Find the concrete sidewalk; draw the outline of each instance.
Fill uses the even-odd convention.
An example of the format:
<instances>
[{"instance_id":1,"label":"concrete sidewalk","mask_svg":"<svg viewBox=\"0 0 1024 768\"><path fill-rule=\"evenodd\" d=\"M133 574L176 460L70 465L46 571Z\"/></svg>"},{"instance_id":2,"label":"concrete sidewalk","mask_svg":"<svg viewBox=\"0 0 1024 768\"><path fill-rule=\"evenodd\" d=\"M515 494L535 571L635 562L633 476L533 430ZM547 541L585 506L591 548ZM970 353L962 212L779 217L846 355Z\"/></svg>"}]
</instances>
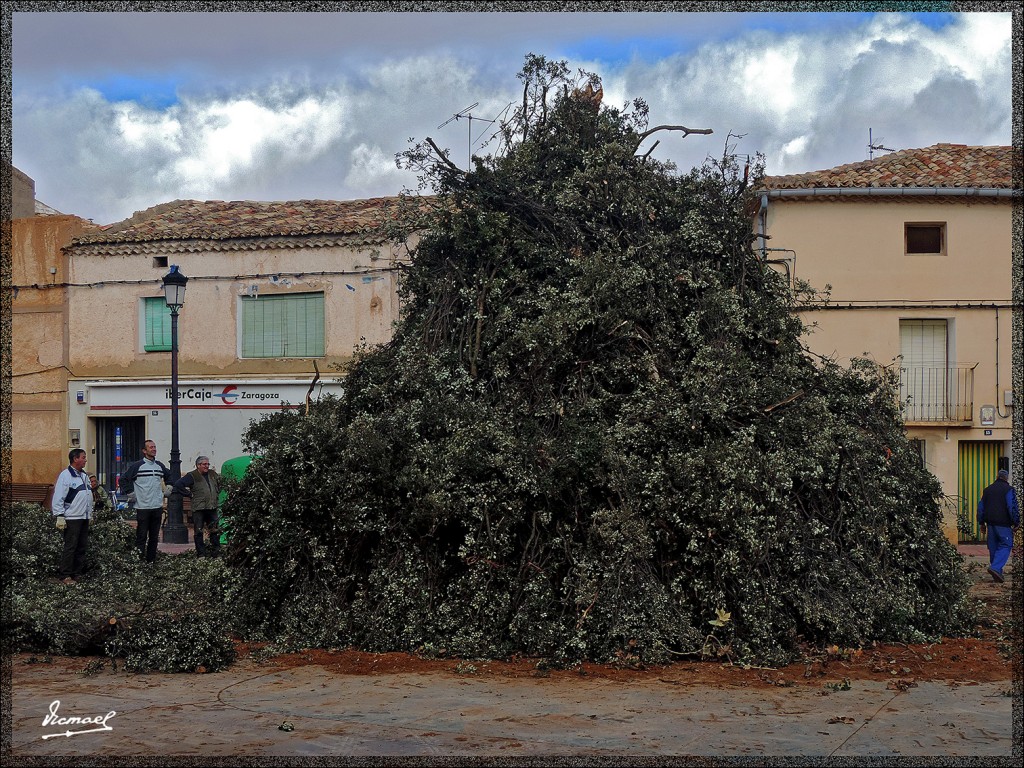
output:
<instances>
[{"instance_id":1,"label":"concrete sidewalk","mask_svg":"<svg viewBox=\"0 0 1024 768\"><path fill-rule=\"evenodd\" d=\"M84 755L176 757L255 756L461 756L465 757L672 756L971 756L1009 765L1013 747L1010 681L990 683L923 682L901 691L881 682L852 680L850 690L825 692L820 683L781 688L691 686L679 674L627 683L598 678L517 678L449 672L349 675L334 673L318 665L279 667L246 659L224 672L203 675L131 674L106 670L89 676L76 672L70 660L31 664L26 654L14 659L12 687L12 754L15 758ZM68 722L65 718L90 718L92 723Z\"/></svg>"}]
</instances>

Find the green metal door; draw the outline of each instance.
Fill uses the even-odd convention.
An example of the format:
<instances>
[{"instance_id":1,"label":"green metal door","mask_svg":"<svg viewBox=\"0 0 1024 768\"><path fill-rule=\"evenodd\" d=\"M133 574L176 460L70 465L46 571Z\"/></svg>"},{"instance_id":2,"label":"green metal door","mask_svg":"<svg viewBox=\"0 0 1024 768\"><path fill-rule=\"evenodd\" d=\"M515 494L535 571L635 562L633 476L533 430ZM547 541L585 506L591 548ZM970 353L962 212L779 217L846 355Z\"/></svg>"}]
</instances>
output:
<instances>
[{"instance_id":1,"label":"green metal door","mask_svg":"<svg viewBox=\"0 0 1024 768\"><path fill-rule=\"evenodd\" d=\"M991 442L960 441L958 447L958 539L960 543L976 542L981 540L977 520L977 505L983 490L997 478L999 457L1002 453L1002 442Z\"/></svg>"}]
</instances>

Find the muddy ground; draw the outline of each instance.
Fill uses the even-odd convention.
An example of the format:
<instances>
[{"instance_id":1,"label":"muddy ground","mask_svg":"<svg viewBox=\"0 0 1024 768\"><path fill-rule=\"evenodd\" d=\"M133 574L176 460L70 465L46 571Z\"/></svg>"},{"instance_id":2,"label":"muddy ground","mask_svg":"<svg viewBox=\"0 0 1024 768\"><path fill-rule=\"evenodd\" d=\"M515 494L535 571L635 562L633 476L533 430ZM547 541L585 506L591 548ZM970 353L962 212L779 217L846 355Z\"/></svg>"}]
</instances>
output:
<instances>
[{"instance_id":1,"label":"muddy ground","mask_svg":"<svg viewBox=\"0 0 1024 768\"><path fill-rule=\"evenodd\" d=\"M1008 680L1011 676L1012 631L1013 577L1002 584L994 584L977 561L967 563L972 579L971 595L979 599L979 618L973 637L943 638L938 642L923 644L880 644L858 649L831 648L809 653L802 662L779 668L760 668L732 664L728 660L682 661L671 665L640 668L585 663L568 669L553 669L535 659L526 658L507 661L426 658L404 653L375 654L352 650L336 651L315 650L272 656L259 646L239 645L240 658L250 656L271 667L284 668L309 664L321 665L337 674L368 675L390 673L421 673L445 671L469 675L489 675L511 677L577 678L581 676L627 681L655 680L683 685L762 687L812 685L828 691L830 685L841 691L845 680L888 681L888 688L905 689L921 681L947 681L952 685Z\"/></svg>"}]
</instances>

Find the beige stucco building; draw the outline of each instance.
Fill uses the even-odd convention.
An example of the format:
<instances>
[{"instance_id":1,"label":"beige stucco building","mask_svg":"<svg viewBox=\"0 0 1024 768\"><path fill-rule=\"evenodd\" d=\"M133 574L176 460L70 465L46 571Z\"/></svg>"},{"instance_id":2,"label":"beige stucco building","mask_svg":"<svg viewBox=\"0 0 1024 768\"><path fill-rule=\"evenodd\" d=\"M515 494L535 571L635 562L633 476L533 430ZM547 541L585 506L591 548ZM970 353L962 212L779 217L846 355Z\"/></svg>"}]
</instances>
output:
<instances>
[{"instance_id":1,"label":"beige stucco building","mask_svg":"<svg viewBox=\"0 0 1024 768\"><path fill-rule=\"evenodd\" d=\"M70 376L65 390L71 439L88 450L102 484L112 488L126 465L139 457L143 440L150 437L158 443L158 457L167 464L171 443L171 319L162 290L163 279L174 266L188 279L184 304L178 316L179 439L183 472L189 470L199 453L210 457L215 467L244 453L243 433L254 417L283 408L303 408L306 398L341 392L341 369L360 345L387 341L398 316L397 265L406 253L388 242L381 227L397 198L350 201L224 202L176 201L151 208L105 230L76 238L68 248L68 343Z\"/></svg>"},{"instance_id":2,"label":"beige stucco building","mask_svg":"<svg viewBox=\"0 0 1024 768\"><path fill-rule=\"evenodd\" d=\"M816 172L765 178L755 225L764 257L788 274L795 285L802 280L821 293L802 316L809 328L806 341L812 350L847 365L853 357L869 357L881 365L899 368L907 435L916 442L923 461L941 482L946 495L944 527L951 539L957 539L957 514L961 519L959 540L976 539L975 507L982 488L993 480L999 467L1013 468L1011 429L1015 412L1012 378L1012 315L1021 309L1012 302L1012 148L941 144L923 149L905 150L866 161Z\"/></svg>"}]
</instances>

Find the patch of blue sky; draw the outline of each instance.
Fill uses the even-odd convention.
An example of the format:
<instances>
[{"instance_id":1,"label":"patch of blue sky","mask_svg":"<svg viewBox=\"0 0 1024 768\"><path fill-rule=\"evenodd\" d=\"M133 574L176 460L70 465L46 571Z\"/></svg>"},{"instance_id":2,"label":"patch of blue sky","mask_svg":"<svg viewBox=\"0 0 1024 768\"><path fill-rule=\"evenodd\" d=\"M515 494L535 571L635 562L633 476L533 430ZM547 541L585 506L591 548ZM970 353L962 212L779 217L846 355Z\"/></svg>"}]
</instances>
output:
<instances>
[{"instance_id":1,"label":"patch of blue sky","mask_svg":"<svg viewBox=\"0 0 1024 768\"><path fill-rule=\"evenodd\" d=\"M847 28L867 23L879 14L874 12L778 12L763 14L751 14L750 28L772 31L781 33L792 32L808 33L817 30ZM916 7L933 6L936 12L901 12L901 15L913 20L931 29L941 29L955 22L958 13L941 12L950 7L950 2L934 2L932 3L915 3Z\"/></svg>"},{"instance_id":2,"label":"patch of blue sky","mask_svg":"<svg viewBox=\"0 0 1024 768\"><path fill-rule=\"evenodd\" d=\"M641 38L613 39L601 36L566 44L563 48L563 55L573 59L599 62L605 64L628 63L634 60L653 62L681 52L683 41L667 37L661 38Z\"/></svg>"},{"instance_id":3,"label":"patch of blue sky","mask_svg":"<svg viewBox=\"0 0 1024 768\"><path fill-rule=\"evenodd\" d=\"M564 44L564 53L574 58L610 64L625 64L635 60L652 63L672 55L689 53L705 45L740 37L757 30L783 34L866 23L874 15L870 13L698 13L662 14L664 23L660 35L630 34L620 36L594 35Z\"/></svg>"},{"instance_id":4,"label":"patch of blue sky","mask_svg":"<svg viewBox=\"0 0 1024 768\"><path fill-rule=\"evenodd\" d=\"M163 76L153 77L122 75L113 75L80 83L99 92L110 102L132 101L150 108L162 109L179 103L178 91L181 81L178 77Z\"/></svg>"},{"instance_id":5,"label":"patch of blue sky","mask_svg":"<svg viewBox=\"0 0 1024 768\"><path fill-rule=\"evenodd\" d=\"M957 14L945 12L931 12L927 13L914 13L906 14L929 29L940 30L956 22ZM936 6L947 6L948 8L949 3L941 2L943 3L935 3Z\"/></svg>"},{"instance_id":6,"label":"patch of blue sky","mask_svg":"<svg viewBox=\"0 0 1024 768\"><path fill-rule=\"evenodd\" d=\"M753 31L764 31L781 35L843 29L866 24L877 15L873 12L775 12L771 13L750 13L680 14L674 19L672 13L664 14L664 27L661 34L651 36L631 34L621 36L593 35L581 40L565 42L562 53L573 58L609 64L625 64L635 60L651 63L672 55L689 53L704 45L741 37ZM956 22L958 13L936 12L905 13L906 16L931 29L938 30ZM949 2L935 2L935 8L949 8Z\"/></svg>"}]
</instances>

